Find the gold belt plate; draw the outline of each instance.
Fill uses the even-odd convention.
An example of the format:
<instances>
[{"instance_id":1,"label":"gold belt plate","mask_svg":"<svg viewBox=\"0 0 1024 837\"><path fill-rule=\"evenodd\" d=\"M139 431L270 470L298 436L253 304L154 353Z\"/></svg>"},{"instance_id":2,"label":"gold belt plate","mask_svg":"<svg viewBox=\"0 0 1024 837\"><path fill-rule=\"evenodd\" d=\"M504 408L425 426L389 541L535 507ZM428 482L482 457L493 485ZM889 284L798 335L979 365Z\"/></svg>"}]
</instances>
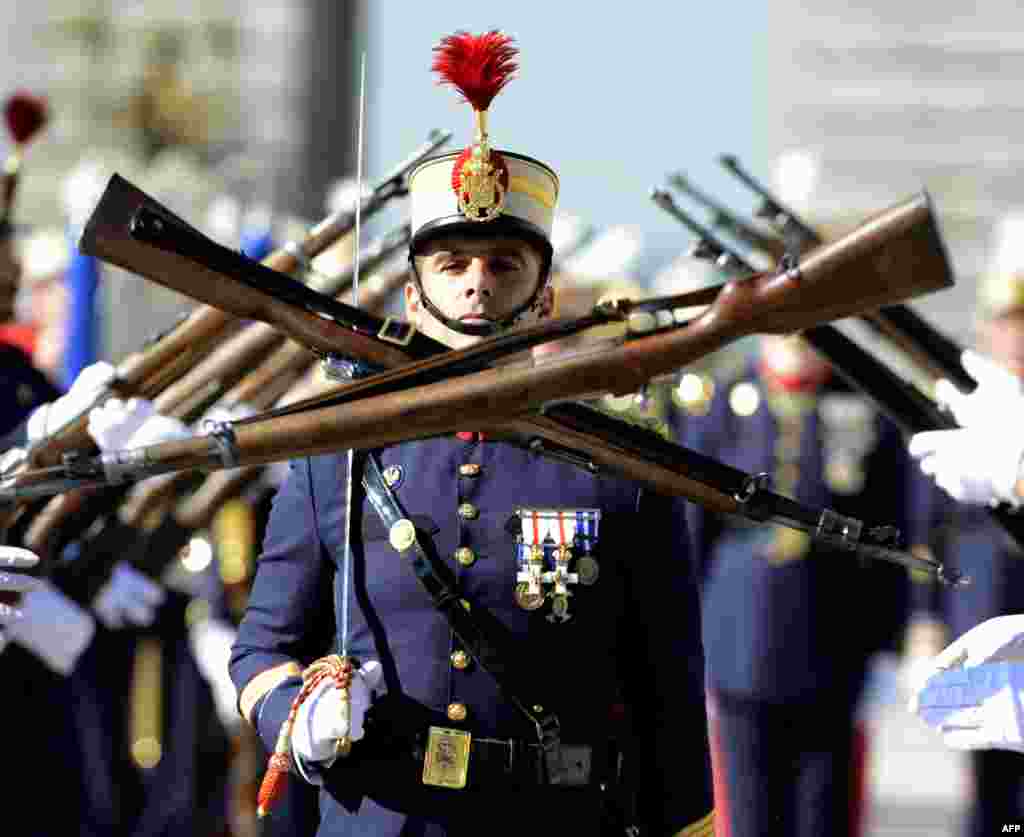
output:
<instances>
[{"instance_id":1,"label":"gold belt plate","mask_svg":"<svg viewBox=\"0 0 1024 837\"><path fill-rule=\"evenodd\" d=\"M424 761L424 767L422 780L424 784L457 789L465 788L467 782L470 753L471 733L450 728L430 727Z\"/></svg>"}]
</instances>

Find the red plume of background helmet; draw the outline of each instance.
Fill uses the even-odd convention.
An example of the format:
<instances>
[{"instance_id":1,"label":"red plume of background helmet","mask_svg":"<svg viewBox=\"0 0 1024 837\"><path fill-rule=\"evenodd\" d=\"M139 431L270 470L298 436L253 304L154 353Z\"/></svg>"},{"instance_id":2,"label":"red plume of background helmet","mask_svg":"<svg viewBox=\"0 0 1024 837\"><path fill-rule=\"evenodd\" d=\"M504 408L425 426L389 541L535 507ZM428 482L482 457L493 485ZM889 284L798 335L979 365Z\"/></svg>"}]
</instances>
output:
<instances>
[{"instance_id":1,"label":"red plume of background helmet","mask_svg":"<svg viewBox=\"0 0 1024 837\"><path fill-rule=\"evenodd\" d=\"M14 142L14 148L3 163L2 180L0 184L0 241L9 236L10 228L9 223L23 150L45 125L48 119L48 110L45 98L35 96L25 91L17 91L7 101L4 108L4 114L7 125Z\"/></svg>"},{"instance_id":2,"label":"red plume of background helmet","mask_svg":"<svg viewBox=\"0 0 1024 837\"><path fill-rule=\"evenodd\" d=\"M435 55L431 69L439 75L438 84L451 84L477 112L485 112L493 99L512 78L519 65L514 61L519 52L512 44L513 38L496 30L478 36L462 31L446 37L433 50Z\"/></svg>"},{"instance_id":3,"label":"red plume of background helmet","mask_svg":"<svg viewBox=\"0 0 1024 837\"><path fill-rule=\"evenodd\" d=\"M19 146L24 145L32 139L46 123L48 118L48 111L46 98L35 96L25 91L18 91L9 98L5 106L4 112L6 123L15 143Z\"/></svg>"}]
</instances>

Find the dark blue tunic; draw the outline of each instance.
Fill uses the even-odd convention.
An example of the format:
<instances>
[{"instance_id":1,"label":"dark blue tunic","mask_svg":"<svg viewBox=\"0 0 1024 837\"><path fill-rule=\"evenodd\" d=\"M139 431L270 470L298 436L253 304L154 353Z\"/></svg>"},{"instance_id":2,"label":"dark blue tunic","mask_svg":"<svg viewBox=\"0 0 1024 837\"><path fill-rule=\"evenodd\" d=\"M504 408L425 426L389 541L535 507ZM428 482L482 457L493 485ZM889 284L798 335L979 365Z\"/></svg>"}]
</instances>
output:
<instances>
[{"instance_id":1,"label":"dark blue tunic","mask_svg":"<svg viewBox=\"0 0 1024 837\"><path fill-rule=\"evenodd\" d=\"M8 755L0 774L6 800L45 799L22 819L17 832L27 836L69 833L89 835L94 833L85 811L82 785L83 767L73 723L71 697L66 678L53 672L35 657L18 646L9 645L0 656L0 669L3 685L0 695L0 715L7 721L4 747ZM20 349L0 343L0 390L4 397L0 418L0 435L6 435L19 426L37 406L57 398L60 393Z\"/></svg>"},{"instance_id":2,"label":"dark blue tunic","mask_svg":"<svg viewBox=\"0 0 1024 837\"><path fill-rule=\"evenodd\" d=\"M656 834L674 833L707 817L712 809L697 590L690 560L683 503L651 495L632 482L594 476L571 465L547 461L506 443L440 439L399 445L380 452L381 467L400 477L392 489L419 529L432 533L439 553L457 577L466 599L484 605L521 639L532 675L556 701L563 742L596 745L613 733L615 706L627 703L635 738L632 754L643 816ZM231 674L240 693L256 675L294 659L303 664L335 649L335 614L340 613L345 520L346 456L328 456L297 462L276 498L249 604L232 656ZM465 703L469 715L461 726L477 736L535 741L535 735L498 690L492 677L474 664L457 671L449 661L457 640L367 504L360 500L354 514L348 637L351 655L383 662L386 700L409 699L448 726L444 710L453 702ZM569 789L535 790L518 797L504 788L451 790L422 785L415 770L358 758L373 737L370 733L347 760L334 764L321 797L321 835L453 834L528 828L538 834L565 827L574 796ZM600 509L599 578L592 586L573 585L568 623L549 622L550 606L527 613L514 600L519 509ZM293 679L278 686L256 705L251 717L271 749L299 685ZM458 547L471 548L474 559L468 567L452 558ZM479 476L460 476L459 465L478 463ZM467 516L458 512L466 502L474 507Z\"/></svg>"}]
</instances>

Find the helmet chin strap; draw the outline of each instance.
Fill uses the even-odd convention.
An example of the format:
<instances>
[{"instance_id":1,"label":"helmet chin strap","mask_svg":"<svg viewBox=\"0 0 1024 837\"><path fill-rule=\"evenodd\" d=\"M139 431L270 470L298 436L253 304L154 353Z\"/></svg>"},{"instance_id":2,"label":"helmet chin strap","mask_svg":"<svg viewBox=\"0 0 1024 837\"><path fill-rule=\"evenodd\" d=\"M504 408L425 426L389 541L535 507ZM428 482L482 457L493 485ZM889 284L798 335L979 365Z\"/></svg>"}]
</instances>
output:
<instances>
[{"instance_id":1,"label":"helmet chin strap","mask_svg":"<svg viewBox=\"0 0 1024 837\"><path fill-rule=\"evenodd\" d=\"M409 255L410 268L422 303L428 312L449 329L458 333L471 336L488 337L493 336L511 327L526 313L539 307L541 294L548 283L549 273L545 274L538 283L534 292L526 301L500 320L486 323L467 323L448 317L431 301L425 291L413 256Z\"/></svg>"}]
</instances>

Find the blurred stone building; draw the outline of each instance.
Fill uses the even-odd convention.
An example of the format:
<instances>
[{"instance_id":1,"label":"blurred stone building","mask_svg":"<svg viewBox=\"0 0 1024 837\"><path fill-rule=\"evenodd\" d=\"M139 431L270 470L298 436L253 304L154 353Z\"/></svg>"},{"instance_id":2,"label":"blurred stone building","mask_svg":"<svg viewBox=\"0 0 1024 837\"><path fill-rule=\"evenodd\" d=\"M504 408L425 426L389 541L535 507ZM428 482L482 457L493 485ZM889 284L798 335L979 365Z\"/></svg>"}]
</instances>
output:
<instances>
[{"instance_id":1,"label":"blurred stone building","mask_svg":"<svg viewBox=\"0 0 1024 837\"><path fill-rule=\"evenodd\" d=\"M877 0L854 4L837 0L775 0L765 52L768 96L766 135L774 159L788 154L791 197L811 219L840 229L925 187L935 203L956 274L957 287L913 303L928 318L965 341L970 339L977 280L992 259L994 225L1003 214L1024 204L1023 153L1016 139L1024 124L1020 93L1024 75L1024 8L1012 0L993 0L977 6L944 0L931 3L894 3Z\"/></svg>"},{"instance_id":2,"label":"blurred stone building","mask_svg":"<svg viewBox=\"0 0 1024 837\"><path fill-rule=\"evenodd\" d=\"M5 48L0 57L6 93L21 87L49 98L51 125L27 151L16 211L18 221L40 227L67 224L68 178L87 164L91 171L119 172L198 227L234 246L237 232L209 214L216 197L232 197L236 224L249 208L269 208L283 236L321 219L328 182L348 172L352 166L355 46L360 40L360 2L261 0L184 0L174 4L145 0L44 0L21 5L6 24ZM106 356L118 359L192 307L190 300L105 265L103 342Z\"/></svg>"}]
</instances>

